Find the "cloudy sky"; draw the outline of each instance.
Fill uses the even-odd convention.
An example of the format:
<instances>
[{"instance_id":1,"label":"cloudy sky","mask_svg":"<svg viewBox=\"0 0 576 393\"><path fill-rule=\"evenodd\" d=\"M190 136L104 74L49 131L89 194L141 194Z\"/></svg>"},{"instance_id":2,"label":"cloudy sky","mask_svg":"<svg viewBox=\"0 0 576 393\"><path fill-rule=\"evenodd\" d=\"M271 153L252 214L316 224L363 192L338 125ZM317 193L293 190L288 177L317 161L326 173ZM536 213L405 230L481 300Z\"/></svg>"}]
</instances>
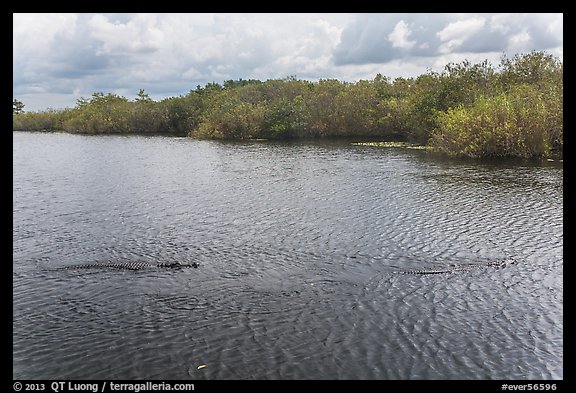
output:
<instances>
[{"instance_id":1,"label":"cloudy sky","mask_svg":"<svg viewBox=\"0 0 576 393\"><path fill-rule=\"evenodd\" d=\"M24 102L28 111L74 106L79 97L88 97L94 92L115 93L133 99L142 87L156 100L185 93L199 85L233 79L273 79L291 76L314 81L324 77L349 81L373 78L377 72L392 78L416 76L430 70L441 71L448 62L460 62L465 59L475 62L487 59L497 66L503 53L509 55L540 50L563 58L563 14L339 14L64 14L13 14L13 96Z\"/></svg>"}]
</instances>

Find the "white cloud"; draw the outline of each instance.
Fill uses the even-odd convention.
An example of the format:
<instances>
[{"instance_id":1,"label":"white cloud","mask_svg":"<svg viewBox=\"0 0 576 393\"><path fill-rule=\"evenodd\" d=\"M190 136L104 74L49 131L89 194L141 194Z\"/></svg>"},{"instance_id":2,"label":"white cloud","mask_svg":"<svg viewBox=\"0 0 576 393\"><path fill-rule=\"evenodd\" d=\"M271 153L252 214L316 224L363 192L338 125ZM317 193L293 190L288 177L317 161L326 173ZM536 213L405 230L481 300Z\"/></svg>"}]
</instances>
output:
<instances>
[{"instance_id":1,"label":"white cloud","mask_svg":"<svg viewBox=\"0 0 576 393\"><path fill-rule=\"evenodd\" d=\"M67 106L73 106L80 96L90 96L94 91L125 92L134 96L143 87L153 98L183 94L199 85L214 81L220 83L227 79L255 79L282 78L293 75L303 79L336 78L351 81L371 77L378 72L390 77L415 76L442 63L441 69L448 59L453 62L490 56L507 51L549 50L556 55L563 53L563 14L193 14L13 14L13 95L24 101L28 110L40 109L62 103L68 97Z\"/></svg>"},{"instance_id":2,"label":"white cloud","mask_svg":"<svg viewBox=\"0 0 576 393\"><path fill-rule=\"evenodd\" d=\"M164 34L157 26L157 19L155 15L151 14L139 14L125 24L112 22L103 15L94 15L88 22L90 29L90 36L101 43L103 53L109 53L116 54L130 52L147 52L157 50L161 47L164 42Z\"/></svg>"},{"instance_id":3,"label":"white cloud","mask_svg":"<svg viewBox=\"0 0 576 393\"><path fill-rule=\"evenodd\" d=\"M27 13L25 14L13 14L13 42L17 45L15 49L39 50L48 45L52 44L56 36L61 35L68 36L72 35L75 29L77 19L77 15L73 14L41 14Z\"/></svg>"},{"instance_id":4,"label":"white cloud","mask_svg":"<svg viewBox=\"0 0 576 393\"><path fill-rule=\"evenodd\" d=\"M509 40L509 47L512 48L518 48L518 49L527 47L531 41L531 37L529 33L525 30L511 36Z\"/></svg>"},{"instance_id":5,"label":"white cloud","mask_svg":"<svg viewBox=\"0 0 576 393\"><path fill-rule=\"evenodd\" d=\"M388 36L388 38L391 42L393 47L398 48L411 49L416 43L416 41L410 41L409 38L411 31L406 23L402 20L396 24L393 30Z\"/></svg>"},{"instance_id":6,"label":"white cloud","mask_svg":"<svg viewBox=\"0 0 576 393\"><path fill-rule=\"evenodd\" d=\"M443 29L436 34L443 43L442 43L438 49L439 53L449 53L461 46L468 38L477 33L485 26L485 19L481 17L477 17L450 23Z\"/></svg>"},{"instance_id":7,"label":"white cloud","mask_svg":"<svg viewBox=\"0 0 576 393\"><path fill-rule=\"evenodd\" d=\"M515 24L515 20L518 18L516 14L504 13L500 14L492 15L489 20L489 25L491 30L500 32L506 34L511 30L513 25Z\"/></svg>"},{"instance_id":8,"label":"white cloud","mask_svg":"<svg viewBox=\"0 0 576 393\"><path fill-rule=\"evenodd\" d=\"M551 14L553 15L549 15L549 21L545 22L546 29L548 33L555 37L562 37L563 33L563 15L561 14Z\"/></svg>"},{"instance_id":9,"label":"white cloud","mask_svg":"<svg viewBox=\"0 0 576 393\"><path fill-rule=\"evenodd\" d=\"M454 39L458 39L463 37L467 37L475 33L481 29L485 24L485 19L481 17L476 17L478 18L473 18L454 22L450 23L443 29L437 33L437 34L442 41L446 41Z\"/></svg>"}]
</instances>

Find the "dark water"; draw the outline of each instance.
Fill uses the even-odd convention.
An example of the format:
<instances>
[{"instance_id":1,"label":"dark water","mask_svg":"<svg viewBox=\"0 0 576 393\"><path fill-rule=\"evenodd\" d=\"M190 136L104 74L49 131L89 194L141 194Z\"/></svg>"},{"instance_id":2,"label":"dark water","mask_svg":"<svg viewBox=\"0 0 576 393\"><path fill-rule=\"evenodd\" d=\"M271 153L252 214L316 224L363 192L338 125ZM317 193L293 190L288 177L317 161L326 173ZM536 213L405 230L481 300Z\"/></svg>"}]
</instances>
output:
<instances>
[{"instance_id":1,"label":"dark water","mask_svg":"<svg viewBox=\"0 0 576 393\"><path fill-rule=\"evenodd\" d=\"M563 379L563 164L485 163L442 160L420 151L354 146L348 143L223 143L159 137L90 137L62 134L13 133L13 378L26 379ZM68 270L64 266L109 261L200 262L199 269L122 271L110 269ZM437 275L406 275L398 272L414 269L442 269L452 266L475 266L468 271ZM512 256L518 263L499 269L483 266L486 262Z\"/></svg>"}]
</instances>

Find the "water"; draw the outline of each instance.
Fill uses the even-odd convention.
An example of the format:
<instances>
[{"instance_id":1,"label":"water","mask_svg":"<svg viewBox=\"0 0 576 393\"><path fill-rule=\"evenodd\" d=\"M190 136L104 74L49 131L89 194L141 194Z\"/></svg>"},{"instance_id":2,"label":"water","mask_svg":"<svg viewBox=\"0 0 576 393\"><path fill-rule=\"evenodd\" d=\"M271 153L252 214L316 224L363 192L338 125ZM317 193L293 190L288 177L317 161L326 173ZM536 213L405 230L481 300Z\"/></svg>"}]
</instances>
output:
<instances>
[{"instance_id":1,"label":"water","mask_svg":"<svg viewBox=\"0 0 576 393\"><path fill-rule=\"evenodd\" d=\"M421 151L355 146L348 143L227 143L163 137L87 136L82 135L13 133L13 378L26 379L563 379L563 169L560 163L477 162L440 159ZM199 269L126 271L110 269L71 270L65 266L110 261L199 262ZM448 268L453 265L474 267L454 274L427 275L398 274L407 270ZM486 262L511 256L518 262L500 269L485 266Z\"/></svg>"}]
</instances>

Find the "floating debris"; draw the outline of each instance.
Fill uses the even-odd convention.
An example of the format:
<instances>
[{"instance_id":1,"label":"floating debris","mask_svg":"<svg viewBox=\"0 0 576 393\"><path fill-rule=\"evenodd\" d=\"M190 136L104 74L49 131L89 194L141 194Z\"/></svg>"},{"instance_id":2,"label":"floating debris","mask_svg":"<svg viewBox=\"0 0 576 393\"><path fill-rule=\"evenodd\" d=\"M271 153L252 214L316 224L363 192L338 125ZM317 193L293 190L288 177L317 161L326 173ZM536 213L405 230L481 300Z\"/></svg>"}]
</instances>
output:
<instances>
[{"instance_id":1,"label":"floating debris","mask_svg":"<svg viewBox=\"0 0 576 393\"><path fill-rule=\"evenodd\" d=\"M355 142L351 145L360 146L373 146L377 147L398 148L415 149L422 150L429 149L429 147L423 145L419 145L413 144L406 142L392 142Z\"/></svg>"}]
</instances>

